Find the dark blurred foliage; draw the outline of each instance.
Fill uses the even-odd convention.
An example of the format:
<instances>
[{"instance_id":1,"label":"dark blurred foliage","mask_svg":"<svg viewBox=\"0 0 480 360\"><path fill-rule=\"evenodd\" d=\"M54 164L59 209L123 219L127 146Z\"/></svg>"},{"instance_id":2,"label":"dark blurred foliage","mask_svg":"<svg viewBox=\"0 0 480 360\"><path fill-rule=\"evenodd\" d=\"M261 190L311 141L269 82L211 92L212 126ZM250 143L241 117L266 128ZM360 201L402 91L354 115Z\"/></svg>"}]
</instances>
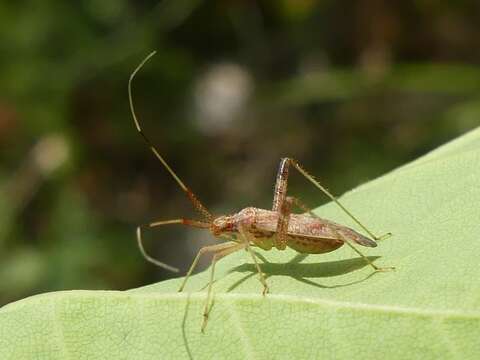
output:
<instances>
[{"instance_id":1,"label":"dark blurred foliage","mask_svg":"<svg viewBox=\"0 0 480 360\"><path fill-rule=\"evenodd\" d=\"M427 0L409 1L366 0L349 1L282 0L278 1L121 0L49 1L27 0L0 2L0 304L43 291L80 288L99 289L128 289L173 276L144 262L136 248L134 226L156 219L196 216L190 203L137 135L128 109L127 82L130 73L150 50L159 51L140 73L133 87L137 110L146 132L182 178L215 214L228 213L249 205L269 208L279 157L295 156L337 195L413 159L480 124L480 3L476 1L440 2ZM154 229L145 236L150 252L185 271L199 247L213 241L207 233L175 226ZM325 202L321 194L297 175L292 177L291 191L313 207Z\"/></svg>"}]
</instances>

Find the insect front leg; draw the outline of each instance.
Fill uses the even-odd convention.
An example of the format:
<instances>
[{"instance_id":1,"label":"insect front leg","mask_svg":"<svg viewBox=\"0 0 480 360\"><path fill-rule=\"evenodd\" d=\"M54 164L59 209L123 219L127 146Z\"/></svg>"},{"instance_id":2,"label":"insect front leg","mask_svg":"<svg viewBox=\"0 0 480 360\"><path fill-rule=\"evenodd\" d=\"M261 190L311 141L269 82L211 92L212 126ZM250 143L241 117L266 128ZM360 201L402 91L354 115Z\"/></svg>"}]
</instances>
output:
<instances>
[{"instance_id":1,"label":"insect front leg","mask_svg":"<svg viewBox=\"0 0 480 360\"><path fill-rule=\"evenodd\" d=\"M217 261L226 256L233 253L246 247L246 243L225 243L227 244L222 244L205 247L210 249L203 251L215 252L212 259L210 276L204 310L203 315L203 320L201 330L203 333L207 324L210 306L209 307L211 297L212 287L214 279L214 275L215 267ZM218 245L229 245L222 248ZM218 250L213 250L214 246L218 248ZM198 256L201 255L200 251ZM206 248L202 248L201 251ZM194 266L192 263L192 269ZM188 272L191 273L191 271Z\"/></svg>"},{"instance_id":2,"label":"insect front leg","mask_svg":"<svg viewBox=\"0 0 480 360\"><path fill-rule=\"evenodd\" d=\"M208 246L202 247L198 252L187 273L178 291L178 292L182 292L188 280L195 268L201 256L202 255L206 253L212 253L210 252L217 253L232 248L235 243L229 242L228 243L224 243Z\"/></svg>"},{"instance_id":3,"label":"insect front leg","mask_svg":"<svg viewBox=\"0 0 480 360\"><path fill-rule=\"evenodd\" d=\"M261 269L260 265L254 252L251 248L250 244L254 243L251 233L250 233L241 225L239 225L238 228L239 232L242 237L244 241L246 246L245 247L246 249L250 254L254 262L257 271L259 276L259 279L262 284L264 288L262 294L264 295L269 292L269 288L265 278L265 276Z\"/></svg>"}]
</instances>

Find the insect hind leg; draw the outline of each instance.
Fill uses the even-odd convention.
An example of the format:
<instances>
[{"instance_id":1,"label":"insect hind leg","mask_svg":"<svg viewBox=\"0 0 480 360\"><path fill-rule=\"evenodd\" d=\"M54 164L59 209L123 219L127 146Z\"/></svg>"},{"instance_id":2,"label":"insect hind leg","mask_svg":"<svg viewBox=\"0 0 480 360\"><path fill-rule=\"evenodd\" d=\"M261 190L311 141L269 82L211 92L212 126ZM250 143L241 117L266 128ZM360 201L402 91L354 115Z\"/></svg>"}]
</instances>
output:
<instances>
[{"instance_id":1,"label":"insect hind leg","mask_svg":"<svg viewBox=\"0 0 480 360\"><path fill-rule=\"evenodd\" d=\"M359 255L361 256L363 260L375 270L375 272L384 272L388 271L395 270L395 267L379 267L375 265L372 261L359 250L344 236L338 232L336 232L343 241Z\"/></svg>"},{"instance_id":2,"label":"insect hind leg","mask_svg":"<svg viewBox=\"0 0 480 360\"><path fill-rule=\"evenodd\" d=\"M374 240L378 241L379 240L383 240L391 236L391 233L386 233L379 236L374 235L368 228L364 225L333 195L317 180L302 167L296 160L290 158L286 158L282 161L287 161L291 164L308 180L312 183L334 202L351 218Z\"/></svg>"},{"instance_id":3,"label":"insect hind leg","mask_svg":"<svg viewBox=\"0 0 480 360\"><path fill-rule=\"evenodd\" d=\"M344 236L337 231L335 231L339 239L340 239L355 251L359 255L360 255L365 262L372 267L377 272L387 271L394 270L396 267L379 267L375 265L372 261L359 250ZM288 201L289 201L300 209L314 217L318 217L314 212L299 199L294 197L287 197Z\"/></svg>"}]
</instances>

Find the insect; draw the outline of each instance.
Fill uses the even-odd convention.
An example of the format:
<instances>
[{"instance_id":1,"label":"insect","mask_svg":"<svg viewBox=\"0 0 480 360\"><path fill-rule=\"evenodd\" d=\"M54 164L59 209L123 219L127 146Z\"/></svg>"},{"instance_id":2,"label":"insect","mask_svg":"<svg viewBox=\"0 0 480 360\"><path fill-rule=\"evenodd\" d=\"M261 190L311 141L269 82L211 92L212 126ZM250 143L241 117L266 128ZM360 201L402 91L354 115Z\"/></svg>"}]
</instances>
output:
<instances>
[{"instance_id":1,"label":"insect","mask_svg":"<svg viewBox=\"0 0 480 360\"><path fill-rule=\"evenodd\" d=\"M346 244L365 260L376 272L394 269L377 267L352 244L356 244L368 247L377 247L376 241L390 237L391 232L377 237L369 230L324 187L295 160L291 158L281 159L277 175L272 209L268 210L252 207L248 207L232 215L214 216L174 171L142 130L134 109L132 93L132 82L136 74L155 53L155 51L147 56L131 74L128 85L129 105L136 129L153 153L185 193L203 220L196 220L181 218L154 222L137 227L137 240L140 251L146 260L167 270L178 272L178 269L157 260L146 253L142 240L142 231L145 227L149 228L174 224L180 224L210 231L213 236L228 241L201 248L193 261L178 291L182 292L202 254L213 253L210 272L210 276L204 308L201 330L203 332L207 323L216 263L222 258L240 250L246 250L252 259L262 286L264 296L269 290L265 277L253 248L284 250L288 247L305 254L319 254L333 251ZM367 233L369 238L348 227L318 217L298 199L287 195L288 179L291 167L296 170L334 202ZM302 210L304 214L296 214L291 211L294 206Z\"/></svg>"}]
</instances>

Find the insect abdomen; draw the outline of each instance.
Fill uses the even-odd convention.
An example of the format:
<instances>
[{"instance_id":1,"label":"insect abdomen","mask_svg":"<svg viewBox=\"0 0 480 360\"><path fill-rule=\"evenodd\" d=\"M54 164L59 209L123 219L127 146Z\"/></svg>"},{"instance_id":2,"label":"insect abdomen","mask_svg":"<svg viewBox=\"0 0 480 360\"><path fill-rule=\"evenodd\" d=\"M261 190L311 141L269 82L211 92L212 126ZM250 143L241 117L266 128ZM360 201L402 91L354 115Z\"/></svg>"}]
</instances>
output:
<instances>
[{"instance_id":1,"label":"insect abdomen","mask_svg":"<svg viewBox=\"0 0 480 360\"><path fill-rule=\"evenodd\" d=\"M310 238L298 236L293 236L289 235L287 239L287 246L301 253L316 254L326 253L333 251L337 249L343 245L343 241L334 239L322 238Z\"/></svg>"}]
</instances>

